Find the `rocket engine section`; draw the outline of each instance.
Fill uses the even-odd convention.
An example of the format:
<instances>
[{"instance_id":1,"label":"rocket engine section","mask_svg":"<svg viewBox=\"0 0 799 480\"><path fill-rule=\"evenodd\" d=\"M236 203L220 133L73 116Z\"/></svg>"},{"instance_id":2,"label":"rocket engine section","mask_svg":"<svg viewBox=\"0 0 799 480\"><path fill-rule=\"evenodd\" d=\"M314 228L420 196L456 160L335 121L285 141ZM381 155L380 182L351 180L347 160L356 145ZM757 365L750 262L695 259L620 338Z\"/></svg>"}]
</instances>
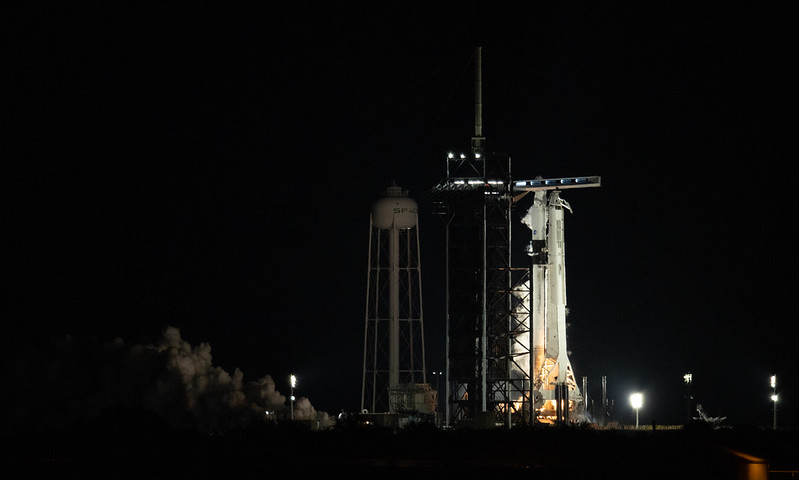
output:
<instances>
[{"instance_id":1,"label":"rocket engine section","mask_svg":"<svg viewBox=\"0 0 799 480\"><path fill-rule=\"evenodd\" d=\"M582 400L568 356L566 341L566 299L564 209L571 211L570 205L560 197L560 191L535 191L533 204L521 221L533 232L528 254L531 258L530 314L532 323L531 338L532 371L530 377L533 383L534 406L541 421L567 420L569 412L574 412Z\"/></svg>"}]
</instances>

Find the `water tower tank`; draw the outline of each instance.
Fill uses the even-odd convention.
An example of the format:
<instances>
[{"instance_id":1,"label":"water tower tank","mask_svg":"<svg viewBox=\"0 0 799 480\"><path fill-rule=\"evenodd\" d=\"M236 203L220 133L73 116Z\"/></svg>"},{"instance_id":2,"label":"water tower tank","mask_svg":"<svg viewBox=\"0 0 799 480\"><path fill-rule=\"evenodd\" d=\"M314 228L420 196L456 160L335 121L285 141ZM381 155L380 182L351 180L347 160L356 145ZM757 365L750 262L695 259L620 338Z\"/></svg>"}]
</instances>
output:
<instances>
[{"instance_id":1,"label":"water tower tank","mask_svg":"<svg viewBox=\"0 0 799 480\"><path fill-rule=\"evenodd\" d=\"M416 226L418 217L418 206L415 200L407 196L407 193L397 186L390 186L386 190L382 197L375 202L372 208L372 223L374 227L383 230L388 230L393 228L402 229L408 229Z\"/></svg>"}]
</instances>

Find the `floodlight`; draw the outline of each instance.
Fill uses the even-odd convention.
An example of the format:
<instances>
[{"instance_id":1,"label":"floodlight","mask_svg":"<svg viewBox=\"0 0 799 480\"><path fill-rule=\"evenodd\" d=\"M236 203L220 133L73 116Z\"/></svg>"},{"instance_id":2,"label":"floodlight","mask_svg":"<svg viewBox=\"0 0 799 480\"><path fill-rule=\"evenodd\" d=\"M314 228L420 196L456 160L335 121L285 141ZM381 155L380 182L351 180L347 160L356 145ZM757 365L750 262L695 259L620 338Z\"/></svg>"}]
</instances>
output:
<instances>
[{"instance_id":1,"label":"floodlight","mask_svg":"<svg viewBox=\"0 0 799 480\"><path fill-rule=\"evenodd\" d=\"M636 429L639 425L639 410L642 406L643 401L643 397L641 393L635 393L630 396L630 402L636 413Z\"/></svg>"}]
</instances>

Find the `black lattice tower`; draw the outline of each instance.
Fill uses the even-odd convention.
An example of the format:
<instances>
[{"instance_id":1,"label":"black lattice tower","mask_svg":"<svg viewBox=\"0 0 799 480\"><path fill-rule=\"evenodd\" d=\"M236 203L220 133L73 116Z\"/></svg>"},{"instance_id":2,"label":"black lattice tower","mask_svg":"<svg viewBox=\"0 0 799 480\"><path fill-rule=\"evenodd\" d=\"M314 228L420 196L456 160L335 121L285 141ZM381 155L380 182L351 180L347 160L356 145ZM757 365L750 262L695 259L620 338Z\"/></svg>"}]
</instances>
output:
<instances>
[{"instance_id":1,"label":"black lattice tower","mask_svg":"<svg viewBox=\"0 0 799 480\"><path fill-rule=\"evenodd\" d=\"M507 424L529 417L531 395L529 369L523 365L529 358L529 346L520 339L529 337L529 284L526 279L529 272L527 268L513 269L511 258L511 216L513 205L511 158L507 154L487 153L485 139L482 135L482 98L481 51L478 47L475 57L475 130L469 154L447 155L447 178L433 189L436 206L446 225L447 355L447 423L474 418L483 413Z\"/></svg>"}]
</instances>

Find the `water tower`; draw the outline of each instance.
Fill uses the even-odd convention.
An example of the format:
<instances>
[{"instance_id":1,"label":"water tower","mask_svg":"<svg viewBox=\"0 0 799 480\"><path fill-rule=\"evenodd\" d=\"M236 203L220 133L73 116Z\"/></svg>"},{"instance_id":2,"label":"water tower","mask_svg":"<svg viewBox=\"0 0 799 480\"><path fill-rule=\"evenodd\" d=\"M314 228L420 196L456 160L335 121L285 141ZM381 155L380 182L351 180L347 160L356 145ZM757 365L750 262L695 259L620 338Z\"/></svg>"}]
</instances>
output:
<instances>
[{"instance_id":1,"label":"water tower","mask_svg":"<svg viewBox=\"0 0 799 480\"><path fill-rule=\"evenodd\" d=\"M421 276L417 203L398 186L392 184L373 205L370 217L366 310L365 319L363 375L361 409L371 413L418 414L434 413L436 404L436 392L432 391L426 379L423 325Z\"/></svg>"}]
</instances>

